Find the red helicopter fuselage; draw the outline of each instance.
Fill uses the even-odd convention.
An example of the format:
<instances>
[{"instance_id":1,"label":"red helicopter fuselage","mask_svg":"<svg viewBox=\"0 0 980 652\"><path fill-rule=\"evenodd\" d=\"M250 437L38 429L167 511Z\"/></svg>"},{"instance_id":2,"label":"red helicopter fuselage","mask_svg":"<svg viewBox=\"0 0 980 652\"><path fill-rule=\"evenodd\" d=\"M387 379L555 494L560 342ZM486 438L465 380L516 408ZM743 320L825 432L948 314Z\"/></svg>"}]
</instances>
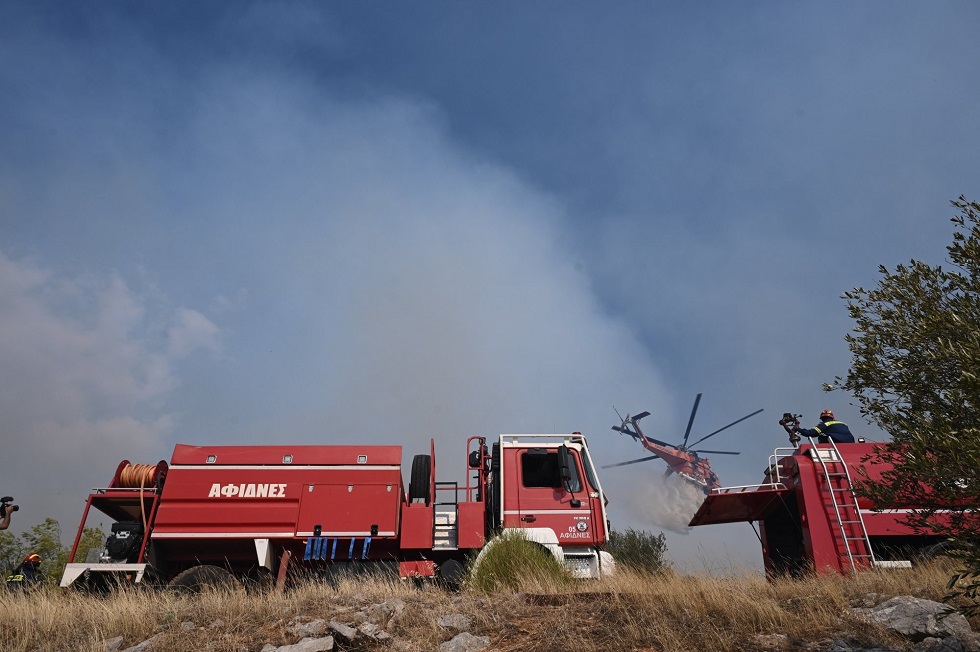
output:
<instances>
[{"instance_id":1,"label":"red helicopter fuselage","mask_svg":"<svg viewBox=\"0 0 980 652\"><path fill-rule=\"evenodd\" d=\"M631 421L639 440L645 449L661 459L667 464L668 468L664 475L679 474L695 482L704 488L705 493L709 493L714 489L721 487L720 479L712 469L708 458L701 458L697 453L667 444L663 444L644 435L637 422L639 418L633 417Z\"/></svg>"},{"instance_id":2,"label":"red helicopter fuselage","mask_svg":"<svg viewBox=\"0 0 980 652\"><path fill-rule=\"evenodd\" d=\"M613 426L612 429L638 440L651 455L643 458L604 466L603 468L617 467L653 459L661 459L668 465L667 476L677 474L701 486L706 494L711 494L713 490L720 488L721 484L719 477L711 468L709 460L698 456L698 452L705 453L732 455L739 455L737 451L724 451L700 449L693 450L695 446L725 430L763 411L760 409L708 434L689 445L688 441L701 397L700 392L696 398L681 445L673 445L647 436L641 431L638 421L651 414L645 411L633 416L628 415L619 426Z\"/></svg>"}]
</instances>

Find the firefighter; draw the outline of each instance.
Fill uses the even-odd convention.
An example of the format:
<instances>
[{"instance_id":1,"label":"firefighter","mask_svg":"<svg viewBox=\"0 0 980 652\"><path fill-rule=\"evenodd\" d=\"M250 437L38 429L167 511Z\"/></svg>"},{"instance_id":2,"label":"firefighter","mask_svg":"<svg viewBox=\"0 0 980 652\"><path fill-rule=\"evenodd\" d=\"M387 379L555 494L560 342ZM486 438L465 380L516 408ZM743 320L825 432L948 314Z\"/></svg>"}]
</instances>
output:
<instances>
[{"instance_id":1,"label":"firefighter","mask_svg":"<svg viewBox=\"0 0 980 652\"><path fill-rule=\"evenodd\" d=\"M821 422L811 429L794 429L801 437L818 437L819 443L828 443L831 439L836 443L854 443L855 439L848 427L844 422L835 420L833 410L826 409L821 412L820 416Z\"/></svg>"},{"instance_id":2,"label":"firefighter","mask_svg":"<svg viewBox=\"0 0 980 652\"><path fill-rule=\"evenodd\" d=\"M39 587L44 582L44 575L40 568L41 562L41 556L36 552L31 552L25 557L23 562L16 570L13 575L7 578L7 586L12 589L20 588L25 591Z\"/></svg>"}]
</instances>

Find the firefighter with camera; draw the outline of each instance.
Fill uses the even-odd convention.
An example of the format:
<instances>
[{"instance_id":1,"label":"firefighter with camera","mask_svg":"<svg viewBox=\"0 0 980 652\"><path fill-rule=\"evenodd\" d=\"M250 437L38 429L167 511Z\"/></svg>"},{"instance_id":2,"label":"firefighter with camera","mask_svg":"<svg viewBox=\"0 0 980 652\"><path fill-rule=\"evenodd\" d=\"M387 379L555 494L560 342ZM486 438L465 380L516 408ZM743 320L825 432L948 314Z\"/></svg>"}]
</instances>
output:
<instances>
[{"instance_id":1,"label":"firefighter with camera","mask_svg":"<svg viewBox=\"0 0 980 652\"><path fill-rule=\"evenodd\" d=\"M820 415L820 423L810 429L800 429L799 424L800 415L785 413L779 422L786 430L794 447L798 446L802 437L812 438L816 437L819 443L828 443L832 440L835 444L848 443L854 443L855 439L845 422L836 420L833 411L825 408Z\"/></svg>"},{"instance_id":2,"label":"firefighter with camera","mask_svg":"<svg viewBox=\"0 0 980 652\"><path fill-rule=\"evenodd\" d=\"M0 498L0 530L6 530L9 526L12 512L20 510L18 505L12 505L13 497L7 496Z\"/></svg>"}]
</instances>

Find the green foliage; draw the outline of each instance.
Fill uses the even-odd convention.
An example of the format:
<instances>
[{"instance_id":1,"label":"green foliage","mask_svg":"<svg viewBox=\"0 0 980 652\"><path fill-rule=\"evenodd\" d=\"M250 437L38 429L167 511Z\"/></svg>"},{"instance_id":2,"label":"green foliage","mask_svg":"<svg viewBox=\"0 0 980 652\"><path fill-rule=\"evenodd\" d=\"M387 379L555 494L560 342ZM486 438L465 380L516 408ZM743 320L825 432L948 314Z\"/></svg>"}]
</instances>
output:
<instances>
[{"instance_id":1,"label":"green foliage","mask_svg":"<svg viewBox=\"0 0 980 652\"><path fill-rule=\"evenodd\" d=\"M644 531L638 531L628 528L625 532L611 531L607 542L606 549L615 559L617 566L628 568L637 572L654 573L662 572L668 568L668 563L665 559L666 549L666 539L663 533L657 535Z\"/></svg>"},{"instance_id":2,"label":"green foliage","mask_svg":"<svg viewBox=\"0 0 980 652\"><path fill-rule=\"evenodd\" d=\"M4 531L0 531L0 573L9 573L20 564L25 554L22 542L12 533L8 530Z\"/></svg>"},{"instance_id":3,"label":"green foliage","mask_svg":"<svg viewBox=\"0 0 980 652\"><path fill-rule=\"evenodd\" d=\"M43 561L41 567L48 585L56 585L60 580L70 552L70 547L61 544L61 529L57 520L48 517L41 523L36 525L19 536L15 536L8 531L0 532L0 572L10 574L22 563L24 557L31 552L37 552ZM84 529L75 560L84 561L89 548L103 549L106 535L99 529L89 527Z\"/></svg>"},{"instance_id":4,"label":"green foliage","mask_svg":"<svg viewBox=\"0 0 980 652\"><path fill-rule=\"evenodd\" d=\"M76 562L85 562L89 549L95 549L101 552L105 547L106 535L101 529L93 527L85 527L82 533L76 553L74 558Z\"/></svg>"},{"instance_id":5,"label":"green foliage","mask_svg":"<svg viewBox=\"0 0 980 652\"><path fill-rule=\"evenodd\" d=\"M488 593L504 589L519 590L529 587L535 588L567 585L572 579L554 556L538 543L529 540L523 532L512 530L492 540L470 566L468 585L472 588Z\"/></svg>"},{"instance_id":6,"label":"green foliage","mask_svg":"<svg viewBox=\"0 0 980 652\"><path fill-rule=\"evenodd\" d=\"M882 447L881 456L896 466L877 482L862 485L860 491L881 506L917 507L908 522L922 532L952 537L951 550L963 561L965 568L951 583L951 594L973 598L980 587L980 517L971 509L980 504L980 484L975 473L980 466L980 300L980 204L961 198L951 203L959 212L953 219L953 242L947 249L951 270L914 260L891 271L880 266L882 278L873 290L858 288L844 295L855 324L854 332L846 338L853 357L848 375L825 388L849 390L859 401L864 416L892 435L892 442Z\"/></svg>"}]
</instances>

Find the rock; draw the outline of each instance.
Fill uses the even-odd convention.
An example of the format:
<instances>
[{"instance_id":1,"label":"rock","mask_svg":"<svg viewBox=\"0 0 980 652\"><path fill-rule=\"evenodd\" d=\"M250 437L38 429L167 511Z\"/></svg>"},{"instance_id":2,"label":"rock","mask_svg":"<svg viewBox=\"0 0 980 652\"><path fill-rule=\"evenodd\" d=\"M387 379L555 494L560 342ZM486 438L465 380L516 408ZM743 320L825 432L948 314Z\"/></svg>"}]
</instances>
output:
<instances>
[{"instance_id":1,"label":"rock","mask_svg":"<svg viewBox=\"0 0 980 652\"><path fill-rule=\"evenodd\" d=\"M489 637L483 636L475 636L466 631L457 635L449 641L440 644L439 648L439 652L473 652L486 648L490 643Z\"/></svg>"},{"instance_id":2,"label":"rock","mask_svg":"<svg viewBox=\"0 0 980 652\"><path fill-rule=\"evenodd\" d=\"M331 652L334 648L334 640L332 636L327 636L320 638L304 638L297 643L276 648L276 652Z\"/></svg>"},{"instance_id":3,"label":"rock","mask_svg":"<svg viewBox=\"0 0 980 652\"><path fill-rule=\"evenodd\" d=\"M954 636L949 636L943 639L932 637L928 637L916 644L913 648L913 652L964 652L965 648L960 640Z\"/></svg>"},{"instance_id":4,"label":"rock","mask_svg":"<svg viewBox=\"0 0 980 652\"><path fill-rule=\"evenodd\" d=\"M351 643L356 639L359 633L355 627L336 621L332 621L328 625L330 630L331 630L346 643Z\"/></svg>"},{"instance_id":5,"label":"rock","mask_svg":"<svg viewBox=\"0 0 980 652\"><path fill-rule=\"evenodd\" d=\"M826 652L852 652L853 648L845 641L841 639L834 639L826 650Z\"/></svg>"},{"instance_id":6,"label":"rock","mask_svg":"<svg viewBox=\"0 0 980 652\"><path fill-rule=\"evenodd\" d=\"M943 604L909 596L899 596L886 601L871 609L857 611L864 614L871 620L916 642L920 642L927 638L945 639L951 635L961 639L974 637L972 629L965 617Z\"/></svg>"},{"instance_id":7,"label":"rock","mask_svg":"<svg viewBox=\"0 0 980 652\"><path fill-rule=\"evenodd\" d=\"M854 645L843 639L834 639L826 649L825 647L825 652L901 652L892 648L866 648Z\"/></svg>"},{"instance_id":8,"label":"rock","mask_svg":"<svg viewBox=\"0 0 980 652\"><path fill-rule=\"evenodd\" d=\"M850 602L851 607L858 608L871 608L876 606L883 600L884 596L879 593L868 593L858 598L852 599Z\"/></svg>"},{"instance_id":9,"label":"rock","mask_svg":"<svg viewBox=\"0 0 980 652\"><path fill-rule=\"evenodd\" d=\"M468 630L470 626L470 619L461 613L454 613L438 616L436 622L438 626L448 629L454 629L458 631Z\"/></svg>"},{"instance_id":10,"label":"rock","mask_svg":"<svg viewBox=\"0 0 980 652\"><path fill-rule=\"evenodd\" d=\"M260 652L276 652L277 648L277 646L270 644L266 643L261 649Z\"/></svg>"},{"instance_id":11,"label":"rock","mask_svg":"<svg viewBox=\"0 0 980 652\"><path fill-rule=\"evenodd\" d=\"M390 641L392 637L380 626L374 623L369 622L365 622L358 627L358 631L366 637L374 641L379 642L386 643Z\"/></svg>"},{"instance_id":12,"label":"rock","mask_svg":"<svg viewBox=\"0 0 980 652\"><path fill-rule=\"evenodd\" d=\"M105 641L105 648L106 652L117 652L122 646L124 639L121 635L116 637L112 638Z\"/></svg>"},{"instance_id":13,"label":"rock","mask_svg":"<svg viewBox=\"0 0 980 652\"><path fill-rule=\"evenodd\" d=\"M215 629L220 628L225 626L224 620L220 619L216 619L208 626L212 629Z\"/></svg>"},{"instance_id":14,"label":"rock","mask_svg":"<svg viewBox=\"0 0 980 652\"><path fill-rule=\"evenodd\" d=\"M122 652L143 652L153 644L156 640L162 636L162 633L158 633L150 638L134 646L127 648Z\"/></svg>"},{"instance_id":15,"label":"rock","mask_svg":"<svg viewBox=\"0 0 980 652\"><path fill-rule=\"evenodd\" d=\"M328 624L325 620L319 619L303 623L295 619L287 625L286 630L291 634L302 638L309 637L317 637L322 635L328 630Z\"/></svg>"},{"instance_id":16,"label":"rock","mask_svg":"<svg viewBox=\"0 0 980 652\"><path fill-rule=\"evenodd\" d=\"M385 629L390 632L394 630L397 626L404 616L404 612L396 612L390 617L385 625Z\"/></svg>"},{"instance_id":17,"label":"rock","mask_svg":"<svg viewBox=\"0 0 980 652\"><path fill-rule=\"evenodd\" d=\"M179 628L183 631L190 631L196 629L196 624L191 621L185 621L180 623Z\"/></svg>"},{"instance_id":18,"label":"rock","mask_svg":"<svg viewBox=\"0 0 980 652\"><path fill-rule=\"evenodd\" d=\"M350 615L351 619L356 622L359 623L370 620L368 613L364 610L360 610Z\"/></svg>"},{"instance_id":19,"label":"rock","mask_svg":"<svg viewBox=\"0 0 980 652\"><path fill-rule=\"evenodd\" d=\"M394 616L401 614L405 608L405 604L403 600L399 598L395 598L382 603L373 605L364 609L357 614L361 619L382 625L384 625Z\"/></svg>"}]
</instances>

